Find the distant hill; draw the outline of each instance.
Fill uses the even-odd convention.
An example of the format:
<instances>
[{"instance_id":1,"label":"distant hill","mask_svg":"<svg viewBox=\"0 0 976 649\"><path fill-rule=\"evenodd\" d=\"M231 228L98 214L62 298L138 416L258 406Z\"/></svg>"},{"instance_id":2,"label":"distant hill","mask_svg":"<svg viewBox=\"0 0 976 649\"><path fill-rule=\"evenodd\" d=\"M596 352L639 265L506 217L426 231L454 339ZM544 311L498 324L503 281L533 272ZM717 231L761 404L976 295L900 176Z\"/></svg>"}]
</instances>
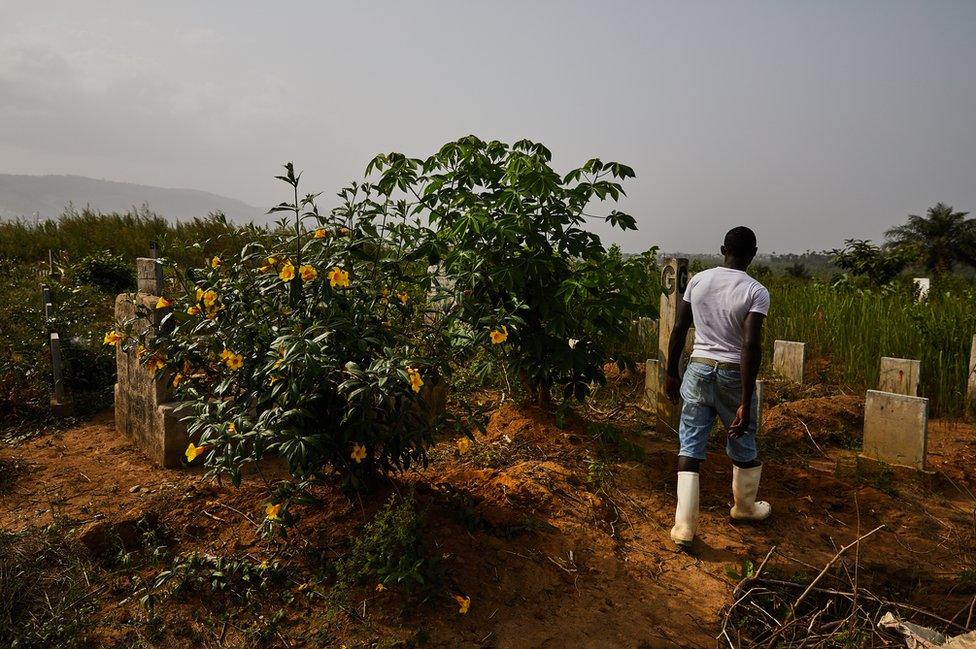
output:
<instances>
[{"instance_id":1,"label":"distant hill","mask_svg":"<svg viewBox=\"0 0 976 649\"><path fill-rule=\"evenodd\" d=\"M0 219L30 218L35 215L52 218L59 216L70 202L77 211L89 207L93 210L103 212L125 212L146 204L155 214L172 219L186 219L206 215L212 211L221 211L234 221L252 221L265 222L264 211L238 200L203 191L190 189L174 189L102 180L70 175L56 175L40 176L0 174Z\"/></svg>"}]
</instances>

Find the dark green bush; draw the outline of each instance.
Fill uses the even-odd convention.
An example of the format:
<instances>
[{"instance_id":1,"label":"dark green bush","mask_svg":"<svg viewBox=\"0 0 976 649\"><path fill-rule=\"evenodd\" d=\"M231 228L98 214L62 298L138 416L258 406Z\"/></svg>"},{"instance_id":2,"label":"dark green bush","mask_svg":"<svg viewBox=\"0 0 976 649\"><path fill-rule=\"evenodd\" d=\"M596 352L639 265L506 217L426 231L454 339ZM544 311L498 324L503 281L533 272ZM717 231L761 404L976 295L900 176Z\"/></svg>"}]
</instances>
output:
<instances>
[{"instance_id":1,"label":"dark green bush","mask_svg":"<svg viewBox=\"0 0 976 649\"><path fill-rule=\"evenodd\" d=\"M103 250L85 257L75 266L75 270L78 282L92 286L102 291L112 295L136 289L136 279L133 265L126 262L121 255L114 255L108 251Z\"/></svg>"}]
</instances>

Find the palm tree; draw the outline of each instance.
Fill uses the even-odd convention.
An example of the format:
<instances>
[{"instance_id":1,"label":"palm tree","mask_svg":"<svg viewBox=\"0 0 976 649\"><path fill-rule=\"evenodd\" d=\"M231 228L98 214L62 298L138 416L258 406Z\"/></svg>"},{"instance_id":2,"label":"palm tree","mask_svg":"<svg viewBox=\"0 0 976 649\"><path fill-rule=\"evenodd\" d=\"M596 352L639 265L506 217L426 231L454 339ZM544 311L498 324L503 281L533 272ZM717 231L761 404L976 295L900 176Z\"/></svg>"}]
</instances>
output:
<instances>
[{"instance_id":1,"label":"palm tree","mask_svg":"<svg viewBox=\"0 0 976 649\"><path fill-rule=\"evenodd\" d=\"M920 263L936 275L952 272L955 263L963 263L976 267L976 219L967 219L968 212L954 212L952 207L940 202L928 209L926 216L910 215L906 224L889 229L885 234L889 244L894 247L914 251Z\"/></svg>"}]
</instances>

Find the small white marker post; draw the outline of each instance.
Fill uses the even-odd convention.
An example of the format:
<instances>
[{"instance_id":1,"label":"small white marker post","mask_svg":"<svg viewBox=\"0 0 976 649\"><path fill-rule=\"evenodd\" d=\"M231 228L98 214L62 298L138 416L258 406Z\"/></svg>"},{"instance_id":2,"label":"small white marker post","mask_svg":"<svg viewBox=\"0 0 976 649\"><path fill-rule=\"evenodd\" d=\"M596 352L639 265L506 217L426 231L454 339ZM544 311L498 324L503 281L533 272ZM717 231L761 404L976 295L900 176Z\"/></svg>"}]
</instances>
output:
<instances>
[{"instance_id":1,"label":"small white marker post","mask_svg":"<svg viewBox=\"0 0 976 649\"><path fill-rule=\"evenodd\" d=\"M914 278L913 280L917 295L918 300L922 301L927 298L930 288L930 278Z\"/></svg>"},{"instance_id":2,"label":"small white marker post","mask_svg":"<svg viewBox=\"0 0 976 649\"><path fill-rule=\"evenodd\" d=\"M971 413L976 411L976 335L974 335L972 342L970 359L968 367L969 371L967 383L967 408Z\"/></svg>"}]
</instances>

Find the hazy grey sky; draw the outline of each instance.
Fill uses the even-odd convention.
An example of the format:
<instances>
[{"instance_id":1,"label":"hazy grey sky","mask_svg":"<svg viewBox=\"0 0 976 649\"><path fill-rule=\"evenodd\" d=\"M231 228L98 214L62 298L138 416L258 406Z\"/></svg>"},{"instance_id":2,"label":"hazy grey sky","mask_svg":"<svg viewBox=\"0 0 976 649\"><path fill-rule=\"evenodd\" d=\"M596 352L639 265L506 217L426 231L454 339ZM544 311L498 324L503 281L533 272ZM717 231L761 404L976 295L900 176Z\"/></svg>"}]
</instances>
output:
<instances>
[{"instance_id":1,"label":"hazy grey sky","mask_svg":"<svg viewBox=\"0 0 976 649\"><path fill-rule=\"evenodd\" d=\"M181 2L0 0L0 173L66 173L164 186L204 189L267 207L285 197L272 177L288 159L305 171L308 190L331 192L360 175L372 154L394 150L423 157L447 140L472 132L486 139L531 138L549 145L560 170L593 156L629 163L638 174L622 207L638 218L639 233L607 236L632 251L657 243L667 250L713 250L727 226L753 224L764 251L798 251L836 246L849 237L878 238L886 228L940 200L976 213L976 1L784 2L499 2Z\"/></svg>"}]
</instances>

